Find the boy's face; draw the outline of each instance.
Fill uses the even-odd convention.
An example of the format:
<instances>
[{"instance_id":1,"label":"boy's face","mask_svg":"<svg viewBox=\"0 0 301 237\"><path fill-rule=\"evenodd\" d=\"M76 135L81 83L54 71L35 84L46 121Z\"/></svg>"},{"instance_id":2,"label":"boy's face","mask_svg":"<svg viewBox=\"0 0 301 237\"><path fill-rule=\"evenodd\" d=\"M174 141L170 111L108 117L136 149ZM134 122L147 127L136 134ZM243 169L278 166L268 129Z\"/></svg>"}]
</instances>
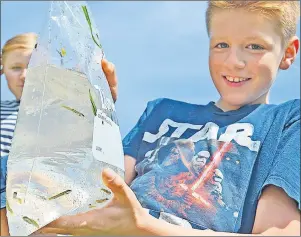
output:
<instances>
[{"instance_id":1,"label":"boy's face","mask_svg":"<svg viewBox=\"0 0 301 237\"><path fill-rule=\"evenodd\" d=\"M268 103L268 93L275 78L284 54L285 50L282 46L282 42L276 23L261 16L257 13L251 13L242 9L236 9L234 10L220 10L214 13L212 17L211 27L209 64L211 76L215 85L221 97L219 103L222 108L228 110L237 109L242 106L247 104Z\"/></svg>"},{"instance_id":2,"label":"boy's face","mask_svg":"<svg viewBox=\"0 0 301 237\"><path fill-rule=\"evenodd\" d=\"M5 57L3 64L3 71L7 80L8 86L11 91L15 96L18 101L21 97L24 85L26 74L28 64L30 60L30 58L32 51L30 50L13 50L15 51L8 52L6 56Z\"/></svg>"}]
</instances>

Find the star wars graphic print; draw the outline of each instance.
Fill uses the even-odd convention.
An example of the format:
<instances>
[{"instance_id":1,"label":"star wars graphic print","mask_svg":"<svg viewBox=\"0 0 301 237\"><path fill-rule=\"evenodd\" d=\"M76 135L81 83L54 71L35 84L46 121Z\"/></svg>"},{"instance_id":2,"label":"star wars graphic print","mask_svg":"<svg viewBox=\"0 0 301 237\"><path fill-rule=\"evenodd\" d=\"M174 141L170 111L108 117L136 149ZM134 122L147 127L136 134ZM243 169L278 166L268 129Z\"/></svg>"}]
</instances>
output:
<instances>
[{"instance_id":1,"label":"star wars graphic print","mask_svg":"<svg viewBox=\"0 0 301 237\"><path fill-rule=\"evenodd\" d=\"M157 134L145 133L143 139L145 143L156 143L156 148L147 152L144 159L136 164L136 170L139 176L132 182L131 187L136 194L139 201L145 208L163 213L168 213L193 223L204 229L207 228L214 229L214 223L218 222L223 224L225 230L233 230L242 206L252 168L258 152L260 142L250 140L254 127L250 124L233 124L227 127L224 133L218 137L219 127L213 123L209 123L204 126L199 126L196 130L196 125L181 124L168 119L162 123ZM187 129L195 128L196 132L186 139L181 137ZM166 136L170 128L174 129L170 136Z\"/></svg>"}]
</instances>

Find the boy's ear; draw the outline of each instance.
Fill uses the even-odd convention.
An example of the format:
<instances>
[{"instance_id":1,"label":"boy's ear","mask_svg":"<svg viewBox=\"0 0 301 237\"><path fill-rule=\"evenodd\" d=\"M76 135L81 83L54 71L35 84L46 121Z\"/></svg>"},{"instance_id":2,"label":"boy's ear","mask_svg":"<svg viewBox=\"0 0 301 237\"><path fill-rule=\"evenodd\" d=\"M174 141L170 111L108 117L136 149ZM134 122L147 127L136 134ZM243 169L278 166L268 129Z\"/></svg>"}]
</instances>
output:
<instances>
[{"instance_id":1,"label":"boy's ear","mask_svg":"<svg viewBox=\"0 0 301 237\"><path fill-rule=\"evenodd\" d=\"M293 63L297 55L299 49L300 43L300 42L297 36L294 36L289 42L284 54L284 56L281 61L279 67L279 68L283 70L287 70Z\"/></svg>"}]
</instances>

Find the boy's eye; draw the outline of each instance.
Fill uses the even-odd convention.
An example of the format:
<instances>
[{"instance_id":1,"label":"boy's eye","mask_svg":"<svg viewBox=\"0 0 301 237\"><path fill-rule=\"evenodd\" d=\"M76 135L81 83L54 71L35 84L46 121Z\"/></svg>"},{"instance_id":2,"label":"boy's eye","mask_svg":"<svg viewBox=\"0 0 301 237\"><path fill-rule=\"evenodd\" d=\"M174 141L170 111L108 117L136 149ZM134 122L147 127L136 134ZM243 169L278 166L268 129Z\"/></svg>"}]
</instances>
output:
<instances>
[{"instance_id":1,"label":"boy's eye","mask_svg":"<svg viewBox=\"0 0 301 237\"><path fill-rule=\"evenodd\" d=\"M251 44L247 46L248 49L257 50L262 50L265 48L261 46L256 44Z\"/></svg>"},{"instance_id":2,"label":"boy's eye","mask_svg":"<svg viewBox=\"0 0 301 237\"><path fill-rule=\"evenodd\" d=\"M226 43L220 43L215 46L217 48L227 48L230 46Z\"/></svg>"}]
</instances>

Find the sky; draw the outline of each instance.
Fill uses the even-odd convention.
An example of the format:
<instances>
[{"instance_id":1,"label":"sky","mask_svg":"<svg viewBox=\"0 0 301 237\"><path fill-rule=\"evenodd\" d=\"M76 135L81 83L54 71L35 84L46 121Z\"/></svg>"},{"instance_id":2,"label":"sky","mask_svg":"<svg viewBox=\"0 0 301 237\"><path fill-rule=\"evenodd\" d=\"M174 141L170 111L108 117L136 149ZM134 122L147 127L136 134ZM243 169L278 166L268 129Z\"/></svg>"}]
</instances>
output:
<instances>
[{"instance_id":1,"label":"sky","mask_svg":"<svg viewBox=\"0 0 301 237\"><path fill-rule=\"evenodd\" d=\"M133 127L143 112L148 101L165 97L192 103L203 104L217 100L219 96L211 80L208 65L208 44L209 40L206 33L205 18L206 2L198 1L134 1L130 2L124 1L87 1L100 34L100 37L107 59L115 64L118 77L119 91L116 107L122 138L126 135ZM1 48L5 41L17 34L27 32L41 33L46 26L50 2L46 1L1 1ZM278 104L291 99L300 98L300 57L298 56L292 68L286 71L280 71L279 75L271 90L270 102ZM7 87L5 77L1 77L1 100L15 99ZM298 26L298 34L300 38L300 31Z\"/></svg>"}]
</instances>

